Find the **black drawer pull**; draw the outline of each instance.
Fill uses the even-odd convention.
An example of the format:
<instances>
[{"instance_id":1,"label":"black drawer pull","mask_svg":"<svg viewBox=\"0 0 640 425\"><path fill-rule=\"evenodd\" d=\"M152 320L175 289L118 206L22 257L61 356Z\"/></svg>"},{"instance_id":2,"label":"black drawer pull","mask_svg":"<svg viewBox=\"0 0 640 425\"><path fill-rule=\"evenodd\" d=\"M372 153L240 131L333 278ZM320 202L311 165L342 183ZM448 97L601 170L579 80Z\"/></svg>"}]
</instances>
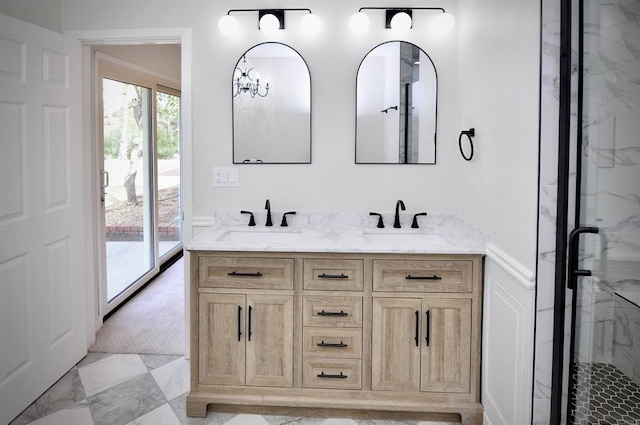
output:
<instances>
[{"instance_id":1,"label":"black drawer pull","mask_svg":"<svg viewBox=\"0 0 640 425\"><path fill-rule=\"evenodd\" d=\"M320 373L322 374L318 374L317 377L320 378L325 378L340 379L344 379L348 378L348 376L343 374L341 371L339 375L335 374L326 374L323 372Z\"/></svg>"},{"instance_id":2,"label":"black drawer pull","mask_svg":"<svg viewBox=\"0 0 640 425\"><path fill-rule=\"evenodd\" d=\"M250 273L244 272L238 272L232 271L234 272L230 272L226 275L230 276L239 277L261 277L263 276L261 272Z\"/></svg>"},{"instance_id":3,"label":"black drawer pull","mask_svg":"<svg viewBox=\"0 0 640 425\"><path fill-rule=\"evenodd\" d=\"M340 317L348 316L348 313L345 312L341 310L340 312L326 312L323 310L317 313L318 316L342 316Z\"/></svg>"},{"instance_id":4,"label":"black drawer pull","mask_svg":"<svg viewBox=\"0 0 640 425\"><path fill-rule=\"evenodd\" d=\"M317 346L320 347L328 347L345 348L349 346L341 341L340 343L325 343L323 340L321 343L317 343Z\"/></svg>"},{"instance_id":5,"label":"black drawer pull","mask_svg":"<svg viewBox=\"0 0 640 425\"><path fill-rule=\"evenodd\" d=\"M436 275L430 276L417 276L407 275L406 278L408 280L442 280L442 277Z\"/></svg>"},{"instance_id":6,"label":"black drawer pull","mask_svg":"<svg viewBox=\"0 0 640 425\"><path fill-rule=\"evenodd\" d=\"M318 275L318 278L323 279L347 279L350 277L347 275L343 275L345 274L336 275L328 274L322 273L324 274Z\"/></svg>"}]
</instances>

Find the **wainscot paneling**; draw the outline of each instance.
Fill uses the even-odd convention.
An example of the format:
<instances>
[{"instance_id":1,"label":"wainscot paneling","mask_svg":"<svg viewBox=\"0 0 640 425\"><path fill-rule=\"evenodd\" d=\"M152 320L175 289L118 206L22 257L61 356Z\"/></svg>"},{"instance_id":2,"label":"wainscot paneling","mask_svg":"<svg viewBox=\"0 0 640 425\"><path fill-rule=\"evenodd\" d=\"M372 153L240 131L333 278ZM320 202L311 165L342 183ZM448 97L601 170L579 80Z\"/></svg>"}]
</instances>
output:
<instances>
[{"instance_id":1,"label":"wainscot paneling","mask_svg":"<svg viewBox=\"0 0 640 425\"><path fill-rule=\"evenodd\" d=\"M488 244L485 266L484 310L483 331L482 401L484 408L484 424L499 425L524 424L531 423L533 368L533 350L535 315L535 275L511 257L492 244Z\"/></svg>"}]
</instances>

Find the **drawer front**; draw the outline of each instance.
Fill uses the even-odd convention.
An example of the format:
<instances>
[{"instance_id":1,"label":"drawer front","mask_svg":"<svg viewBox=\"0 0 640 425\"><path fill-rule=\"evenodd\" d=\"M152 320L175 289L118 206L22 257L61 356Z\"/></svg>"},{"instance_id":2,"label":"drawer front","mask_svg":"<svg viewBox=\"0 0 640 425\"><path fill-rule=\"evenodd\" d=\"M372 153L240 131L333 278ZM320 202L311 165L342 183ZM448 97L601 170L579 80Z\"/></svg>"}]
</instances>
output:
<instances>
[{"instance_id":1,"label":"drawer front","mask_svg":"<svg viewBox=\"0 0 640 425\"><path fill-rule=\"evenodd\" d=\"M361 389L361 359L305 359L303 366L303 387L310 388L341 389Z\"/></svg>"},{"instance_id":2,"label":"drawer front","mask_svg":"<svg viewBox=\"0 0 640 425\"><path fill-rule=\"evenodd\" d=\"M362 354L362 330L358 328L325 328L305 327L303 331L304 347L303 353L305 357L328 358L361 358Z\"/></svg>"},{"instance_id":3,"label":"drawer front","mask_svg":"<svg viewBox=\"0 0 640 425\"><path fill-rule=\"evenodd\" d=\"M363 291L363 260L339 259L304 259L304 289L309 290L352 291Z\"/></svg>"},{"instance_id":4,"label":"drawer front","mask_svg":"<svg viewBox=\"0 0 640 425\"><path fill-rule=\"evenodd\" d=\"M257 289L293 289L293 280L294 260L286 258L253 258L231 257L200 256L198 267L198 283L200 287L222 288Z\"/></svg>"},{"instance_id":5,"label":"drawer front","mask_svg":"<svg viewBox=\"0 0 640 425\"><path fill-rule=\"evenodd\" d=\"M373 260L373 291L406 292L472 292L472 262L467 260Z\"/></svg>"},{"instance_id":6,"label":"drawer front","mask_svg":"<svg viewBox=\"0 0 640 425\"><path fill-rule=\"evenodd\" d=\"M326 327L349 327L362 328L362 297L350 296L346 297L326 296L309 296L303 296L303 322L304 326Z\"/></svg>"}]
</instances>

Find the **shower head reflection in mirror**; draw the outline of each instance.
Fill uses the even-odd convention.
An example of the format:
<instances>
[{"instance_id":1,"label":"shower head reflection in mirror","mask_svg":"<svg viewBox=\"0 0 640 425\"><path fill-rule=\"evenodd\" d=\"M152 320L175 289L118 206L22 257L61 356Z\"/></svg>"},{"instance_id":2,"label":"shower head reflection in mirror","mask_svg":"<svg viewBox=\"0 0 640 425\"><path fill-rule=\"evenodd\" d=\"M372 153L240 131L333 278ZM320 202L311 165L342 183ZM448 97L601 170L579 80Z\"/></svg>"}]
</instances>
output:
<instances>
[{"instance_id":1,"label":"shower head reflection in mirror","mask_svg":"<svg viewBox=\"0 0 640 425\"><path fill-rule=\"evenodd\" d=\"M311 163L311 88L309 67L299 53L285 44L274 42L267 42L256 45L241 55L236 65L232 79L232 88L237 80L238 68L243 69L245 59L247 69L253 69L251 77L257 79L258 72L261 83L269 81L269 90L267 96L251 96L242 92L232 97L233 127L233 160L235 164Z\"/></svg>"}]
</instances>

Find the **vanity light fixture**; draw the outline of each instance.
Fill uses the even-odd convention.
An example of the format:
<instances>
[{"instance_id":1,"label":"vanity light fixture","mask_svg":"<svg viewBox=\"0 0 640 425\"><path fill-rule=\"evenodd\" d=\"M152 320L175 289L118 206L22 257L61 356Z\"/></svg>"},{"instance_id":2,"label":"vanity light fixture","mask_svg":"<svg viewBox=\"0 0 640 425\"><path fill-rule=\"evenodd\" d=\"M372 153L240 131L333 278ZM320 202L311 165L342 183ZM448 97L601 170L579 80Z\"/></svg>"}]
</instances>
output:
<instances>
[{"instance_id":1,"label":"vanity light fixture","mask_svg":"<svg viewBox=\"0 0 640 425\"><path fill-rule=\"evenodd\" d=\"M451 31L455 25L455 20L453 16L446 12L444 8L434 7L393 8L377 7L361 7L359 11L353 14L350 19L349 24L351 31L356 34L362 34L368 29L369 23L369 17L363 10L385 10L385 28L401 33L408 31L413 26L413 11L422 10L438 11L441 13L433 19L433 26L430 26L431 32L435 34L443 34Z\"/></svg>"},{"instance_id":2,"label":"vanity light fixture","mask_svg":"<svg viewBox=\"0 0 640 425\"><path fill-rule=\"evenodd\" d=\"M257 74L254 79L251 75L255 68L248 68L246 58L246 56L242 56L242 67L236 67L235 70L237 76L233 82L233 97L235 97L241 93L249 94L252 99L257 95L261 97L266 97L269 91L269 85L268 81L265 85L261 85L259 76Z\"/></svg>"},{"instance_id":3,"label":"vanity light fixture","mask_svg":"<svg viewBox=\"0 0 640 425\"><path fill-rule=\"evenodd\" d=\"M303 31L308 34L314 34L318 32L321 26L321 22L318 16L313 14L310 9L302 8L294 8L292 9L231 9L218 20L218 28L225 36L235 36L240 32L240 28L237 19L231 15L232 13L247 12L258 12L258 25L259 29L267 34L273 34L280 30L285 30L285 12L295 12L300 11L308 13L301 19L301 27Z\"/></svg>"}]
</instances>

